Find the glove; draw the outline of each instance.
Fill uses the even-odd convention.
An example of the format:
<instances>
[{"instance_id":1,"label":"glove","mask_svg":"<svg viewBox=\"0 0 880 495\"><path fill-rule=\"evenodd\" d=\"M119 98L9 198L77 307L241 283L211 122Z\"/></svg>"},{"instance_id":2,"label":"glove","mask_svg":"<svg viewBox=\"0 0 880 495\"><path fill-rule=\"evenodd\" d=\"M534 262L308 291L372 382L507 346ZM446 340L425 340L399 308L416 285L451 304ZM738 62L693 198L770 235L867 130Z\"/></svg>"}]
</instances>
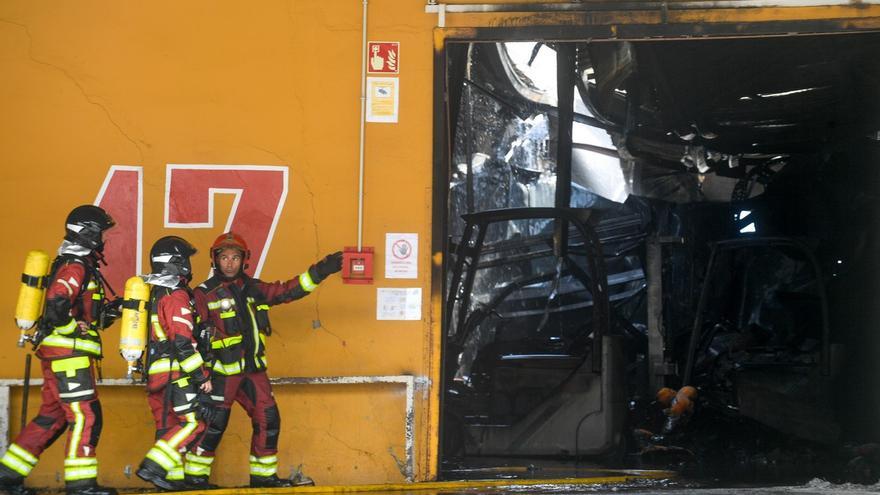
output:
<instances>
[{"instance_id":1,"label":"glove","mask_svg":"<svg viewBox=\"0 0 880 495\"><path fill-rule=\"evenodd\" d=\"M123 299L117 297L117 298L104 304L100 318L101 326L102 330L111 326L121 315Z\"/></svg>"},{"instance_id":2,"label":"glove","mask_svg":"<svg viewBox=\"0 0 880 495\"><path fill-rule=\"evenodd\" d=\"M199 394L196 410L197 416L207 424L211 424L217 413L217 406L207 395Z\"/></svg>"},{"instance_id":3,"label":"glove","mask_svg":"<svg viewBox=\"0 0 880 495\"><path fill-rule=\"evenodd\" d=\"M70 312L70 301L60 295L47 300L45 307L44 315L42 321L46 330L51 333L54 327L58 327L66 325L71 319Z\"/></svg>"},{"instance_id":4,"label":"glove","mask_svg":"<svg viewBox=\"0 0 880 495\"><path fill-rule=\"evenodd\" d=\"M197 344L197 350L201 355L204 362L208 363L212 362L214 358L211 344L214 334L215 328L209 324L203 322L198 326L198 330L195 335L195 339Z\"/></svg>"},{"instance_id":5,"label":"glove","mask_svg":"<svg viewBox=\"0 0 880 495\"><path fill-rule=\"evenodd\" d=\"M199 368L194 370L188 374L189 378L197 390L204 384L210 380L210 372L203 368Z\"/></svg>"},{"instance_id":6,"label":"glove","mask_svg":"<svg viewBox=\"0 0 880 495\"><path fill-rule=\"evenodd\" d=\"M315 272L309 274L313 276L313 282L318 283L330 275L339 272L342 268L342 251L338 251L329 255L328 255L313 266Z\"/></svg>"}]
</instances>

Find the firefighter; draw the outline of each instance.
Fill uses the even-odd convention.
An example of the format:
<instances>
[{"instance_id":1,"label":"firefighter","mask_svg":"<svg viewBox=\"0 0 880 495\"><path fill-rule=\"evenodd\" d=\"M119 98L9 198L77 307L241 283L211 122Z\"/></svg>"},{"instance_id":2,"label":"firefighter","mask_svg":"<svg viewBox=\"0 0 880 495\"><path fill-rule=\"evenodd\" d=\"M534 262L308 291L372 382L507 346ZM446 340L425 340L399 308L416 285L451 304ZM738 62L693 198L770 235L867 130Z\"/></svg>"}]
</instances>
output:
<instances>
[{"instance_id":1,"label":"firefighter","mask_svg":"<svg viewBox=\"0 0 880 495\"><path fill-rule=\"evenodd\" d=\"M198 456L187 454L186 480L192 487L207 483L215 453L227 425L232 404L237 401L251 418L253 429L250 456L250 486L263 488L313 484L312 480L300 473L292 480L277 477L277 447L280 428L280 417L266 371L265 340L272 332L267 313L270 306L293 301L308 295L327 277L341 269L343 255L339 252L329 255L298 276L285 282L267 283L244 274L250 254L245 240L231 231L218 237L211 247L213 275L194 290L200 317L212 327L211 350L213 392L211 396L216 406L214 417L197 446Z\"/></svg>"},{"instance_id":2,"label":"firefighter","mask_svg":"<svg viewBox=\"0 0 880 495\"><path fill-rule=\"evenodd\" d=\"M64 466L65 487L67 495L116 495L116 489L99 486L97 482L98 463L96 451L102 427L102 412L96 387L95 374L96 362L102 358L101 340L98 331L111 324L118 312L118 304L106 301L104 293L104 282L97 265L103 261L103 233L114 225L113 219L101 207L83 204L73 209L66 218L65 237L49 272L44 310L33 342L41 365L43 378L41 406L37 415L19 434L0 461L0 490L16 494L30 493L22 483L37 463L39 455L68 429Z\"/></svg>"},{"instance_id":3,"label":"firefighter","mask_svg":"<svg viewBox=\"0 0 880 495\"><path fill-rule=\"evenodd\" d=\"M205 422L200 420L201 414L198 398L199 393L211 393L211 383L195 338L197 318L193 296L188 284L192 278L190 258L196 251L192 245L180 237L168 236L155 241L150 253L151 273L143 278L151 286L147 375L148 400L156 425L156 441L135 473L141 478L164 490L185 490L183 455L196 438L205 430Z\"/></svg>"}]
</instances>

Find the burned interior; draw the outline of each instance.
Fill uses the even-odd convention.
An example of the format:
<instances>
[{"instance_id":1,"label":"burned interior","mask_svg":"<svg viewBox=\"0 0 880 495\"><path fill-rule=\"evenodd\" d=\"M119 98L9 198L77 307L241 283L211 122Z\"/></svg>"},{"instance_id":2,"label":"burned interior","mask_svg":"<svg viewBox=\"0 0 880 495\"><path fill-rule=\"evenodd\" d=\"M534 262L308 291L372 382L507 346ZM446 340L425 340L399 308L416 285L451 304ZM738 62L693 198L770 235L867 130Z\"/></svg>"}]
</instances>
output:
<instances>
[{"instance_id":1,"label":"burned interior","mask_svg":"<svg viewBox=\"0 0 880 495\"><path fill-rule=\"evenodd\" d=\"M479 42L448 43L445 55L445 95L449 153L443 171L448 176L444 305L442 457L445 469L505 462L504 458L593 460L615 465L673 467L714 472L711 465L737 465L753 474L765 471L808 477L821 474L868 482L878 477L880 393L878 284L880 254L880 36L871 33L686 40Z\"/></svg>"}]
</instances>

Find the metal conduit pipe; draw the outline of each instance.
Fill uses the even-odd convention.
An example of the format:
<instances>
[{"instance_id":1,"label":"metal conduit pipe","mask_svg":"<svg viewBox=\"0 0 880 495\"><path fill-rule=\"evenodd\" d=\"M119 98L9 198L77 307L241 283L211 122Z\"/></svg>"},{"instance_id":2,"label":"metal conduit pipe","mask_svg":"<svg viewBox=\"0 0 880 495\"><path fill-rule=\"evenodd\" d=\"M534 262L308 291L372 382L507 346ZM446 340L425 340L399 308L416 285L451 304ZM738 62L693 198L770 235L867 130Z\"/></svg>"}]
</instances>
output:
<instances>
[{"instance_id":1,"label":"metal conduit pipe","mask_svg":"<svg viewBox=\"0 0 880 495\"><path fill-rule=\"evenodd\" d=\"M367 48L367 24L368 0L362 0L362 64L361 68L360 123L359 150L359 176L358 209L357 246L358 253L362 250L363 230L363 210L364 188L365 140L366 96Z\"/></svg>"},{"instance_id":2,"label":"metal conduit pipe","mask_svg":"<svg viewBox=\"0 0 880 495\"><path fill-rule=\"evenodd\" d=\"M438 15L438 27L445 28L447 13L515 13L572 12L633 11L651 11L668 12L672 10L751 8L824 7L861 5L859 6L880 5L880 0L862 0L854 2L853 0L700 0L624 2L616 2L605 0L585 0L581 2L557 3L473 4L451 4L439 3L435 0L428 0L424 12Z\"/></svg>"}]
</instances>

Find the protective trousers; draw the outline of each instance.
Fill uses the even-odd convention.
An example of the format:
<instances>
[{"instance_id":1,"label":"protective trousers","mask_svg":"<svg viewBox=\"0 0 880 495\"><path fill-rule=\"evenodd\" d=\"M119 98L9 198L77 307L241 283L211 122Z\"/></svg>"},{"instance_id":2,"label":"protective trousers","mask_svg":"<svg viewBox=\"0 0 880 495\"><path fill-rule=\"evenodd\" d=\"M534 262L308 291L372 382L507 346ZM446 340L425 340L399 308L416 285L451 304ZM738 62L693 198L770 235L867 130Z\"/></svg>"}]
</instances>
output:
<instances>
[{"instance_id":1,"label":"protective trousers","mask_svg":"<svg viewBox=\"0 0 880 495\"><path fill-rule=\"evenodd\" d=\"M102 413L97 394L91 357L80 356L51 361L42 359L41 364L44 382L41 389L42 403L37 415L24 429L10 446L0 463L25 477L30 474L42 452L51 445L67 428L69 432L65 450L64 479L68 488L93 485L96 481L98 464L95 453L102 427Z\"/></svg>"},{"instance_id":2,"label":"protective trousers","mask_svg":"<svg viewBox=\"0 0 880 495\"><path fill-rule=\"evenodd\" d=\"M197 419L196 408L197 390L186 376L177 380L169 382L164 388L148 394L148 401L156 426L156 442L146 455L146 459L152 461L166 472L166 479L176 481L184 480L184 461L183 454L206 428L205 423Z\"/></svg>"},{"instance_id":3,"label":"protective trousers","mask_svg":"<svg viewBox=\"0 0 880 495\"><path fill-rule=\"evenodd\" d=\"M217 410L205 433L201 438L195 450L198 455L193 453L187 454L186 475L208 477L217 447L227 426L232 404L237 401L251 418L253 430L250 454L250 476L268 477L276 475L278 466L277 449L280 426L280 417L277 405L273 396L266 371L258 371L226 376L215 373L212 377L213 393L211 397L217 404Z\"/></svg>"}]
</instances>

